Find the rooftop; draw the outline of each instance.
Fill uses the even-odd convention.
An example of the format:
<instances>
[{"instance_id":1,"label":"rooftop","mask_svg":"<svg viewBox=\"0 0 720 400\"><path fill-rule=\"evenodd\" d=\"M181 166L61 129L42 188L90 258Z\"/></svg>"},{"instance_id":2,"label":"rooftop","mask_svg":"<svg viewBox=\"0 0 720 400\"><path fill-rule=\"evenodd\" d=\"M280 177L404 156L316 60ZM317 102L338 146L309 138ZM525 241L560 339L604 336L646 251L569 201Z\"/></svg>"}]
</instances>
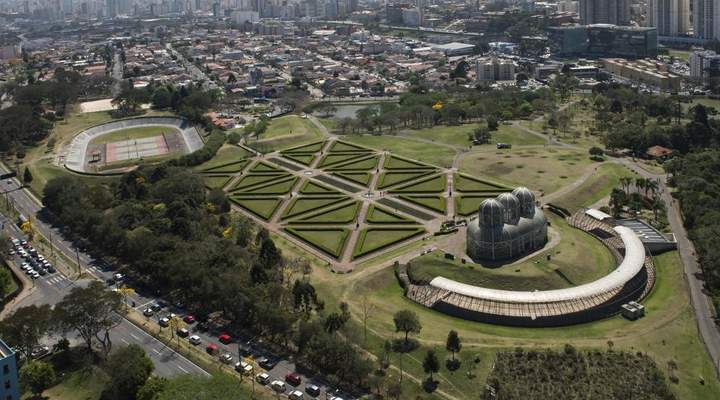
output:
<instances>
[{"instance_id":1,"label":"rooftop","mask_svg":"<svg viewBox=\"0 0 720 400\"><path fill-rule=\"evenodd\" d=\"M0 339L0 359L3 359L11 356L15 353L13 349L11 348L4 342Z\"/></svg>"}]
</instances>

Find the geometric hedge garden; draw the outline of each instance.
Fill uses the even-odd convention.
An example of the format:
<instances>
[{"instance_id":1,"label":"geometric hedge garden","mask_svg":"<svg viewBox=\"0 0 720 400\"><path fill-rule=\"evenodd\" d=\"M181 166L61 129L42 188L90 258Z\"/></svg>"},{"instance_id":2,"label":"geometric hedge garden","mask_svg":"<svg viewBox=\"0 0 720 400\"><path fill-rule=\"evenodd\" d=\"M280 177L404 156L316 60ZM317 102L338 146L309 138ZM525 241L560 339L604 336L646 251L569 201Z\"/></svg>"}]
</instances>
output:
<instances>
[{"instance_id":1,"label":"geometric hedge garden","mask_svg":"<svg viewBox=\"0 0 720 400\"><path fill-rule=\"evenodd\" d=\"M233 204L257 218L270 224L271 229L284 233L309 245L332 261L348 263L426 233L425 225L441 220L450 213L465 216L476 212L481 201L510 189L492 182L457 173L452 176L452 189L455 193L451 197L447 173L435 166L341 141L330 141L320 141L284 150L272 155L251 158L247 156L199 169L209 188L224 188ZM369 192L374 194L368 198L363 195Z\"/></svg>"}]
</instances>

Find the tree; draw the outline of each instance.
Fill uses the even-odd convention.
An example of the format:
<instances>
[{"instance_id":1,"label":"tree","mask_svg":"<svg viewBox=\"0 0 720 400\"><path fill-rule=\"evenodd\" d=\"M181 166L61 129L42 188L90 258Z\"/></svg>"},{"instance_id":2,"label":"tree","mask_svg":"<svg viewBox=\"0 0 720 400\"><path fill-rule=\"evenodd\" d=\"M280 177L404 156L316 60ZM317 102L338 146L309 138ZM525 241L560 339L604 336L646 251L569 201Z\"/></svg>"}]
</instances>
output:
<instances>
[{"instance_id":1,"label":"tree","mask_svg":"<svg viewBox=\"0 0 720 400\"><path fill-rule=\"evenodd\" d=\"M106 390L111 399L121 400L128 399L135 399L139 389L144 385L154 370L154 364L147 356L142 348L136 344L132 344L121 348L110 354L108 358L106 367L110 378Z\"/></svg>"},{"instance_id":2,"label":"tree","mask_svg":"<svg viewBox=\"0 0 720 400\"><path fill-rule=\"evenodd\" d=\"M33 180L33 177L29 167L26 167L24 171L23 178L23 183L26 185L30 184Z\"/></svg>"},{"instance_id":3,"label":"tree","mask_svg":"<svg viewBox=\"0 0 720 400\"><path fill-rule=\"evenodd\" d=\"M13 278L11 273L8 269L4 268L0 268L0 299L4 299L9 294L8 289L13 282ZM6 248L4 245L0 248Z\"/></svg>"},{"instance_id":4,"label":"tree","mask_svg":"<svg viewBox=\"0 0 720 400\"><path fill-rule=\"evenodd\" d=\"M620 214L627 201L627 197L626 193L622 190L617 188L614 188L611 193L610 198L609 204L612 211L614 217L618 217Z\"/></svg>"},{"instance_id":5,"label":"tree","mask_svg":"<svg viewBox=\"0 0 720 400\"><path fill-rule=\"evenodd\" d=\"M494 131L497 130L499 126L499 122L497 118L493 116L489 116L487 119L487 126L490 131Z\"/></svg>"},{"instance_id":6,"label":"tree","mask_svg":"<svg viewBox=\"0 0 720 400\"><path fill-rule=\"evenodd\" d=\"M168 383L167 379L160 377L151 376L138 390L136 396L136 400L158 400L159 397L164 390Z\"/></svg>"},{"instance_id":7,"label":"tree","mask_svg":"<svg viewBox=\"0 0 720 400\"><path fill-rule=\"evenodd\" d=\"M17 349L24 355L26 359L30 359L32 351L38 344L40 340L46 335L52 326L52 309L48 304L40 306L32 305L19 308L12 314L5 318L0 325L0 335L8 344Z\"/></svg>"},{"instance_id":8,"label":"tree","mask_svg":"<svg viewBox=\"0 0 720 400\"><path fill-rule=\"evenodd\" d=\"M395 326L396 332L404 332L405 334L404 342L407 346L408 341L408 337L409 333L413 333L417 334L421 331L422 327L419 321L417 314L409 310L401 310L394 314L393 318Z\"/></svg>"},{"instance_id":9,"label":"tree","mask_svg":"<svg viewBox=\"0 0 720 400\"><path fill-rule=\"evenodd\" d=\"M423 369L426 373L430 374L429 380L433 382L433 373L437 373L440 368L440 364L438 358L433 350L429 349L427 352L422 364L423 365Z\"/></svg>"},{"instance_id":10,"label":"tree","mask_svg":"<svg viewBox=\"0 0 720 400\"><path fill-rule=\"evenodd\" d=\"M602 148L595 146L594 146L589 149L589 154L593 156L603 156L604 154L604 152Z\"/></svg>"},{"instance_id":11,"label":"tree","mask_svg":"<svg viewBox=\"0 0 720 400\"><path fill-rule=\"evenodd\" d=\"M472 137L474 142L478 144L486 144L490 142L491 137L491 133L489 129L485 127L479 127L474 129L472 133Z\"/></svg>"},{"instance_id":12,"label":"tree","mask_svg":"<svg viewBox=\"0 0 720 400\"><path fill-rule=\"evenodd\" d=\"M35 359L24 364L19 371L19 378L21 386L31 391L35 398L39 398L43 391L52 386L56 380L56 376L54 368L49 364Z\"/></svg>"},{"instance_id":13,"label":"tree","mask_svg":"<svg viewBox=\"0 0 720 400\"><path fill-rule=\"evenodd\" d=\"M446 349L452 353L452 360L455 361L455 354L461 350L462 346L461 341L458 334L455 330L450 330L447 337L446 344Z\"/></svg>"},{"instance_id":14,"label":"tree","mask_svg":"<svg viewBox=\"0 0 720 400\"><path fill-rule=\"evenodd\" d=\"M76 287L55 306L55 319L64 332L75 331L84 341L88 351L92 353L94 340L97 340L101 345L105 356L109 353L112 347L109 331L121 321L117 313L121 311L122 303L121 297L118 293L106 290L102 282L94 281L86 287Z\"/></svg>"}]
</instances>

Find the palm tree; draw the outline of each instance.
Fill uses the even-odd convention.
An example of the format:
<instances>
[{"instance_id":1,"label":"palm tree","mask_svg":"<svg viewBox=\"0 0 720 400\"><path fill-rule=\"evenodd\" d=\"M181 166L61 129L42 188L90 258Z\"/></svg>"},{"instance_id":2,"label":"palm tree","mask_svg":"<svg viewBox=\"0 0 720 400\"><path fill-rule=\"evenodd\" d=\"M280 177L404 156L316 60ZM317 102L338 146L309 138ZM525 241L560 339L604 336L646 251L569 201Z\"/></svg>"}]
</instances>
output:
<instances>
[{"instance_id":1,"label":"palm tree","mask_svg":"<svg viewBox=\"0 0 720 400\"><path fill-rule=\"evenodd\" d=\"M620 180L620 182L626 195L628 195L630 185L632 182L632 178L630 177L621 177Z\"/></svg>"},{"instance_id":2,"label":"palm tree","mask_svg":"<svg viewBox=\"0 0 720 400\"><path fill-rule=\"evenodd\" d=\"M660 185L658 180L647 179L645 185L645 193L646 197L649 190L654 196L656 193L659 189Z\"/></svg>"},{"instance_id":3,"label":"palm tree","mask_svg":"<svg viewBox=\"0 0 720 400\"><path fill-rule=\"evenodd\" d=\"M647 180L646 179L641 177L637 177L634 181L636 189L636 191L639 191L641 189L645 189L645 192L647 192L646 185Z\"/></svg>"}]
</instances>

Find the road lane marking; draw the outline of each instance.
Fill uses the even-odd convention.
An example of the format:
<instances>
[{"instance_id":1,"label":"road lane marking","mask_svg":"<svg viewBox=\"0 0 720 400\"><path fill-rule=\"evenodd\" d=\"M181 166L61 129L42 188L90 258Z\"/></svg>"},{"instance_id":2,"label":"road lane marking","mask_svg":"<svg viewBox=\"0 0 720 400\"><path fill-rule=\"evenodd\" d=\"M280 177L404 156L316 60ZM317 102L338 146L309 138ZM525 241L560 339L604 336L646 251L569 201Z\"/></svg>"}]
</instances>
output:
<instances>
[{"instance_id":1,"label":"road lane marking","mask_svg":"<svg viewBox=\"0 0 720 400\"><path fill-rule=\"evenodd\" d=\"M121 341L126 344L129 344L129 342L125 339L124 338L120 338Z\"/></svg>"},{"instance_id":2,"label":"road lane marking","mask_svg":"<svg viewBox=\"0 0 720 400\"><path fill-rule=\"evenodd\" d=\"M139 341L140 339L139 337L132 333L129 333L131 337L135 338L134 339Z\"/></svg>"},{"instance_id":3,"label":"road lane marking","mask_svg":"<svg viewBox=\"0 0 720 400\"><path fill-rule=\"evenodd\" d=\"M183 366L178 365L177 366L179 369L187 374L189 374L189 371L182 367Z\"/></svg>"},{"instance_id":4,"label":"road lane marking","mask_svg":"<svg viewBox=\"0 0 720 400\"><path fill-rule=\"evenodd\" d=\"M153 348L152 350L157 354L159 355L162 353L156 349Z\"/></svg>"}]
</instances>

